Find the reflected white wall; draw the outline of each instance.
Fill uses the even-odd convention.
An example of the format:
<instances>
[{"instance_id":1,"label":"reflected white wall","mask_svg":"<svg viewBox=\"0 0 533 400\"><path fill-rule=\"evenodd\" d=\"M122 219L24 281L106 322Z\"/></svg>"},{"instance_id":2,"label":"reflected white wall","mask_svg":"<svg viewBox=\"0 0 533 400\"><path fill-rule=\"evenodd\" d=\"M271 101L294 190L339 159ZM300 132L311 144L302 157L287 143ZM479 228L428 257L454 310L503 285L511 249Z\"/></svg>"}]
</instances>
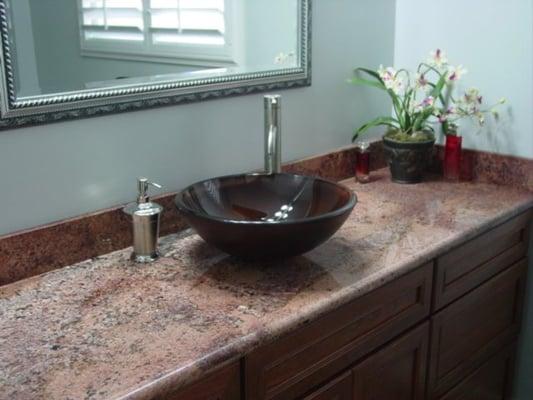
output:
<instances>
[{"instance_id":1,"label":"reflected white wall","mask_svg":"<svg viewBox=\"0 0 533 400\"><path fill-rule=\"evenodd\" d=\"M25 29L18 30L14 35L15 46L14 51L16 55L15 59L16 67L19 72L16 76L16 82L17 92L22 96L28 96L36 93L40 93L40 88L38 78L36 62L34 40L32 30L27 28L31 26L31 13L29 4L29 0L18 0L11 3L10 11L15 25L25 27Z\"/></svg>"}]
</instances>

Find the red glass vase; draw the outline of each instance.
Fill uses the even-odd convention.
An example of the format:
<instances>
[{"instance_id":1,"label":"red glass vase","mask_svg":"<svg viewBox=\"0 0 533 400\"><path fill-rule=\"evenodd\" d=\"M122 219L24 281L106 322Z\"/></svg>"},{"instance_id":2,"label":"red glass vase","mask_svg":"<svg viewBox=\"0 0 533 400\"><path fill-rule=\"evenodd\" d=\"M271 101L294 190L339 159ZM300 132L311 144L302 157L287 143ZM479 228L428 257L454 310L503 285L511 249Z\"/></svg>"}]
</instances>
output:
<instances>
[{"instance_id":1,"label":"red glass vase","mask_svg":"<svg viewBox=\"0 0 533 400\"><path fill-rule=\"evenodd\" d=\"M360 142L356 144L356 153L355 174L356 180L360 183L366 183L370 181L370 156L369 143L365 142Z\"/></svg>"},{"instance_id":2,"label":"red glass vase","mask_svg":"<svg viewBox=\"0 0 533 400\"><path fill-rule=\"evenodd\" d=\"M444 174L444 179L452 181L459 181L461 174L462 141L462 137L455 135L446 135L445 149L443 170Z\"/></svg>"}]
</instances>

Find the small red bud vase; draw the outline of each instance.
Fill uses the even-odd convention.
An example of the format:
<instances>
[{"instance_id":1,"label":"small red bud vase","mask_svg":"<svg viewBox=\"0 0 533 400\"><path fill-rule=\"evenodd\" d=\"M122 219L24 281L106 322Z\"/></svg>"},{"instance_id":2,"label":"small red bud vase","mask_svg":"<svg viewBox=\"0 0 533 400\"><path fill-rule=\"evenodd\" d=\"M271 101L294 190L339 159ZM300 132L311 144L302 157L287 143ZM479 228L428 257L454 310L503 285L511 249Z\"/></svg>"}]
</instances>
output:
<instances>
[{"instance_id":1,"label":"small red bud vase","mask_svg":"<svg viewBox=\"0 0 533 400\"><path fill-rule=\"evenodd\" d=\"M444 161L443 169L444 179L450 181L460 181L461 169L462 145L462 137L454 134L446 134L445 148Z\"/></svg>"}]
</instances>

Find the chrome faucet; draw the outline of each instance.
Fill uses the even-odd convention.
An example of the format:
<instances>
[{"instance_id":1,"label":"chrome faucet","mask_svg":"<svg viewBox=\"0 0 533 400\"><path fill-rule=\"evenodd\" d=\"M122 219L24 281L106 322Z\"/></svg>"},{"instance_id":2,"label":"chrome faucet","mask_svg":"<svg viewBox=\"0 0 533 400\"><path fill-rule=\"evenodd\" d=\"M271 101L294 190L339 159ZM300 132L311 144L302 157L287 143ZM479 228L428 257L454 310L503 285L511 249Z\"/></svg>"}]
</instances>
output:
<instances>
[{"instance_id":1,"label":"chrome faucet","mask_svg":"<svg viewBox=\"0 0 533 400\"><path fill-rule=\"evenodd\" d=\"M265 134L265 172L268 174L281 173L281 95L266 95L264 98L264 112Z\"/></svg>"}]
</instances>

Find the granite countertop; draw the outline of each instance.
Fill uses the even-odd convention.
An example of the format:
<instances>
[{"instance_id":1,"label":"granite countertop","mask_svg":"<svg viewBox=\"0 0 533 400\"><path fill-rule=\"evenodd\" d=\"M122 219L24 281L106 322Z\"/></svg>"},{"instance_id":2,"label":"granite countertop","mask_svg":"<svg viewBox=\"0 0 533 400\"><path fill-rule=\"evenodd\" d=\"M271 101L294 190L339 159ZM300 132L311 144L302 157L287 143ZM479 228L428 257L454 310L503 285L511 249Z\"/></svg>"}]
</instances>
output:
<instances>
[{"instance_id":1,"label":"granite countertop","mask_svg":"<svg viewBox=\"0 0 533 400\"><path fill-rule=\"evenodd\" d=\"M306 255L275 263L244 263L221 253L190 232L164 237L161 241L162 258L151 265L136 266L129 259L131 248L116 252L0 288L0 399L145 399L173 387L185 385L223 363L238 359L260 344L294 328L415 268L461 242L533 206L533 194L512 188L478 183L447 183L436 180L417 185L398 185L390 182L387 170L376 171L372 184L360 185L350 180L343 182L357 193L359 201L348 221L331 240Z\"/></svg>"}]
</instances>

